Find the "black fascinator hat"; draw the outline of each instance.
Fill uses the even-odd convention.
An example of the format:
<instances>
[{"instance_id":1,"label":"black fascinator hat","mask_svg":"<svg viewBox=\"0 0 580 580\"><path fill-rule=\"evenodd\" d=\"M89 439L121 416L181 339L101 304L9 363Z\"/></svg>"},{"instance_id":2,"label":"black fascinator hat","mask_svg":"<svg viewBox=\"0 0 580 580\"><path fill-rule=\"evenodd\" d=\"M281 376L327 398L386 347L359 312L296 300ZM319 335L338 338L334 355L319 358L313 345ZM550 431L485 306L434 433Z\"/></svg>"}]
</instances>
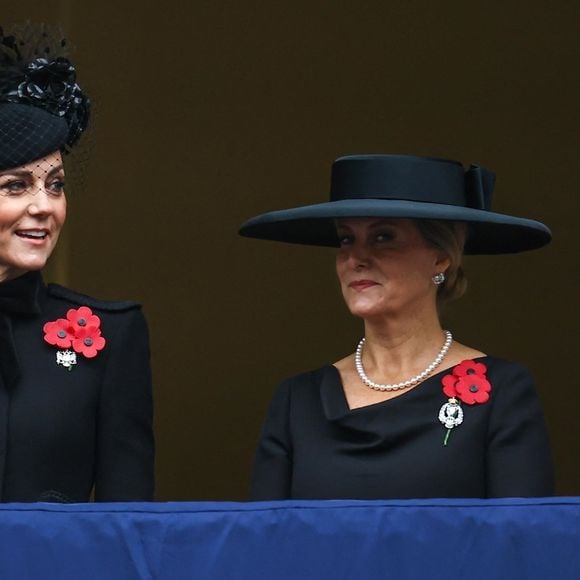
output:
<instances>
[{"instance_id":1,"label":"black fascinator hat","mask_svg":"<svg viewBox=\"0 0 580 580\"><path fill-rule=\"evenodd\" d=\"M76 81L76 71L71 62L64 57L66 42L58 32L51 32L44 26L25 25L19 33L8 35L0 27L0 170L16 167L43 157L55 151L69 152L89 124L90 103Z\"/></svg>"},{"instance_id":2,"label":"black fascinator hat","mask_svg":"<svg viewBox=\"0 0 580 580\"><path fill-rule=\"evenodd\" d=\"M469 254L491 254L512 253L535 249L546 245L552 239L549 228L537 221L491 211L491 198L495 182L495 174L481 166L471 165L466 172L460 162L444 159L402 155L353 155L338 158L332 165L330 198L328 202L269 212L250 219L243 224L239 233L243 236L294 243L322 246L339 246L334 220L339 218L372 217L442 220L465 222L469 226L465 250Z\"/></svg>"}]
</instances>

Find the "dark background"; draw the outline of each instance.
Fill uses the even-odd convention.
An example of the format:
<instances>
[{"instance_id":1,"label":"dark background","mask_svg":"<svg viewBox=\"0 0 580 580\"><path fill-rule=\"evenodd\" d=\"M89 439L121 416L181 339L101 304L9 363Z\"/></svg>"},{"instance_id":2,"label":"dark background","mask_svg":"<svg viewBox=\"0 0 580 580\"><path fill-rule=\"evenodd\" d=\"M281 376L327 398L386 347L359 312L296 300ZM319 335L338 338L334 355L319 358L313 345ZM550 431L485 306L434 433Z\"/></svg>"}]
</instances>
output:
<instances>
[{"instance_id":1,"label":"dark background","mask_svg":"<svg viewBox=\"0 0 580 580\"><path fill-rule=\"evenodd\" d=\"M89 164L84 167L83 185L69 192L69 218L65 236L47 276L102 298L133 298L142 302L150 323L156 391L158 499L244 499L254 446L272 388L283 377L336 360L354 350L362 325L345 312L334 277L332 250L295 247L238 238L235 231L244 219L261 211L326 200L331 160L344 153L409 153L447 157L488 166L499 174L493 209L543 220L554 229L554 243L546 249L522 255L466 259L470 290L447 314L445 324L459 340L494 355L515 359L530 367L537 379L553 442L560 495L580 495L579 361L577 293L579 288L578 185L580 70L579 16L576 1L486 2L331 1L165 2L124 1L119 3L21 0L2 9L3 22L42 21L61 25L71 42L81 81L96 103Z\"/></svg>"}]
</instances>

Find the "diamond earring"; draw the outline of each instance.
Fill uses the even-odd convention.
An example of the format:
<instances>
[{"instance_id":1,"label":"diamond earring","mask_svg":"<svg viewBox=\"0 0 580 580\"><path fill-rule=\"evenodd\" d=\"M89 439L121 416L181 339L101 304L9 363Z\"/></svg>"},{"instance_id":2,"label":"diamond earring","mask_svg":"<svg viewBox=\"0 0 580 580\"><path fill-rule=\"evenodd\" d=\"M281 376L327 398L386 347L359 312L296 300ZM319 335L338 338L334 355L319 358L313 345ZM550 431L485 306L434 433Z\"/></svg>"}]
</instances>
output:
<instances>
[{"instance_id":1,"label":"diamond earring","mask_svg":"<svg viewBox=\"0 0 580 580\"><path fill-rule=\"evenodd\" d=\"M441 285L445 280L445 275L444 271L439 273L435 274L432 278L433 283L437 286Z\"/></svg>"}]
</instances>

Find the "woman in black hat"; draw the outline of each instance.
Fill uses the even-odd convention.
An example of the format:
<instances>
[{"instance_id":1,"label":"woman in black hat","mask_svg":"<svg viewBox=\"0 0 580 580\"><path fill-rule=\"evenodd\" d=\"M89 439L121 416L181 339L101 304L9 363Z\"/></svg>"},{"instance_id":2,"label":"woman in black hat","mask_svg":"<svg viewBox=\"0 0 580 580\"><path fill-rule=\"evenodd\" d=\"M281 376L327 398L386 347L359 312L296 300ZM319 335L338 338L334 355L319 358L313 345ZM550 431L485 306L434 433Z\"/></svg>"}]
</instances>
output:
<instances>
[{"instance_id":1,"label":"woman in black hat","mask_svg":"<svg viewBox=\"0 0 580 580\"><path fill-rule=\"evenodd\" d=\"M40 273L56 244L66 216L63 159L85 130L89 116L89 102L77 84L74 66L66 59L55 54L43 29L26 40L4 35L0 29L0 501L88 501L92 494L100 501L152 499L153 486L152 400L147 326L138 304L131 302L107 302L85 296L58 285L45 286Z\"/></svg>"},{"instance_id":2,"label":"woman in black hat","mask_svg":"<svg viewBox=\"0 0 580 580\"><path fill-rule=\"evenodd\" d=\"M272 212L255 217L242 226L240 233L249 237L337 247L336 268L343 295L350 312L364 320L364 335L353 354L333 364L282 381L272 400L259 443L253 472L251 498L257 500L293 498L394 498L540 496L553 494L552 464L545 425L531 376L524 368L455 342L450 332L441 328L439 314L442 304L461 295L466 285L460 259L464 251L472 254L517 252L541 247L551 240L550 231L540 222L491 212L490 205L494 174L476 165L465 172L461 164L448 160L410 156L362 155L338 158L333 165L330 202Z\"/></svg>"}]
</instances>

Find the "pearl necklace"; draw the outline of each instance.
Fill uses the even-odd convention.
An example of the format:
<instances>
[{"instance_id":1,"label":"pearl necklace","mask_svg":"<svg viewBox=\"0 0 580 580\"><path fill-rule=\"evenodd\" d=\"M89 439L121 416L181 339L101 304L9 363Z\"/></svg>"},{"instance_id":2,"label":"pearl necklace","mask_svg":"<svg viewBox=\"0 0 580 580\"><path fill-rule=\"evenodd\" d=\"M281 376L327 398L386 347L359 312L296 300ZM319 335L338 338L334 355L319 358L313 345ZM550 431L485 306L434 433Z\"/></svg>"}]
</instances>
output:
<instances>
[{"instance_id":1,"label":"pearl necklace","mask_svg":"<svg viewBox=\"0 0 580 580\"><path fill-rule=\"evenodd\" d=\"M364 370L362 362L362 350L366 339L363 337L356 348L355 357L355 364L357 372L363 383L374 390L385 391L394 391L411 387L426 379L441 362L447 353L452 343L453 339L451 332L446 330L445 332L445 341L443 346L435 359L427 368L417 375L405 381L395 384L382 384L376 383L369 379Z\"/></svg>"}]
</instances>

